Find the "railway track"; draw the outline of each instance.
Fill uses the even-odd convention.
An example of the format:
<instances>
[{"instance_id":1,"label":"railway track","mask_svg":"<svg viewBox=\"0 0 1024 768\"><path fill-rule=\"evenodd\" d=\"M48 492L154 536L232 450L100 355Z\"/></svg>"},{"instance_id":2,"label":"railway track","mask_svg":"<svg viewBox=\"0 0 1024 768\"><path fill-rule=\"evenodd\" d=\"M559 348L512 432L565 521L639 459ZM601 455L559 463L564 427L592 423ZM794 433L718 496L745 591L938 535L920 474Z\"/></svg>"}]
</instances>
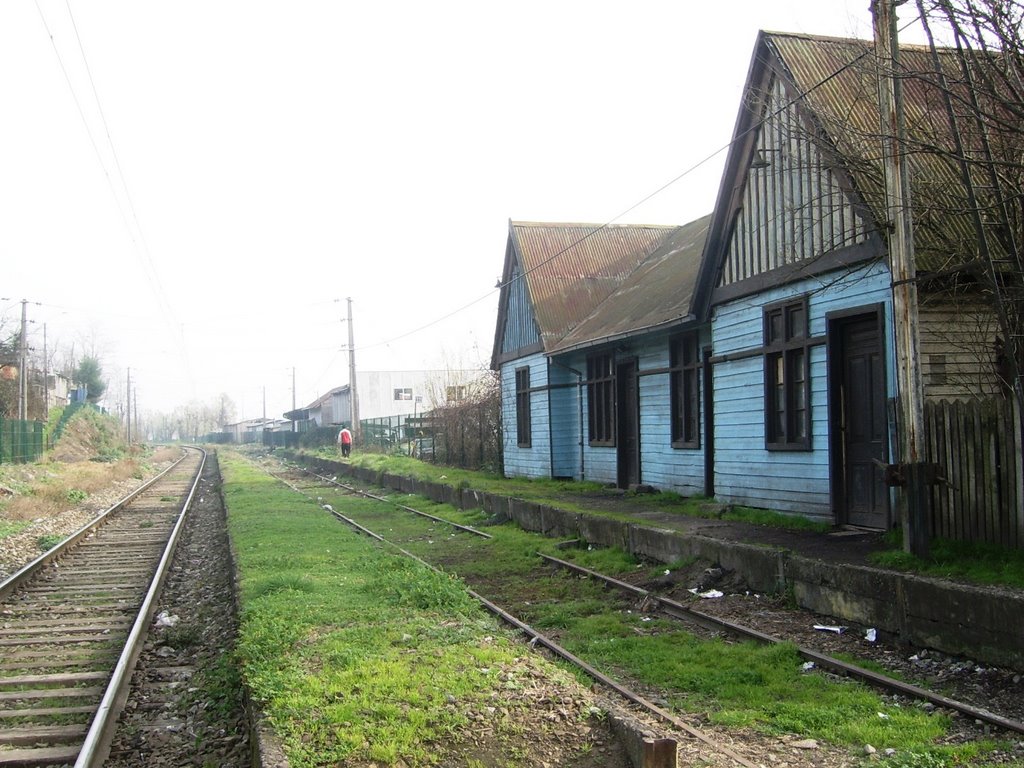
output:
<instances>
[{"instance_id":1,"label":"railway track","mask_svg":"<svg viewBox=\"0 0 1024 768\"><path fill-rule=\"evenodd\" d=\"M708 734L688 723L602 672L476 591L469 589L469 594L489 611L524 634L531 646L540 645L556 656L577 667L607 689L620 697L636 710L664 723L690 739L703 744L704 755L709 750L729 764L746 768L760 768L757 764L749 760ZM291 468L313 477L319 484L378 501L426 519L481 538L492 538L490 534L416 509L364 491L356 487L296 466ZM323 508L342 522L433 570L438 571L437 567L355 520L336 510L330 504L321 504ZM659 739L646 743L642 760L645 766L667 766L676 764L675 740ZM274 476L299 493L323 501L279 475Z\"/></svg>"},{"instance_id":2,"label":"railway track","mask_svg":"<svg viewBox=\"0 0 1024 768\"><path fill-rule=\"evenodd\" d=\"M808 648L797 646L798 654L820 668L839 675L856 679L883 692L915 700L958 713L980 724L997 728L1019 735L1024 734L1024 723L1012 717L1003 716L986 708L956 699ZM608 586L636 599L670 617L710 631L767 644L776 644L788 641L733 621L725 620L611 577L560 559L538 553L539 558L550 565L570 571L581 577L598 580ZM296 464L291 468L313 478L319 483L336 487L348 492L395 503L332 478L328 478ZM475 533L481 532L419 511L405 505L395 505L404 510Z\"/></svg>"},{"instance_id":3,"label":"railway track","mask_svg":"<svg viewBox=\"0 0 1024 768\"><path fill-rule=\"evenodd\" d=\"M79 768L102 765L125 694L126 686L149 625L156 599L205 461L205 452L190 448L178 462L97 517L98 518L0 584L0 768L73 765Z\"/></svg>"}]
</instances>

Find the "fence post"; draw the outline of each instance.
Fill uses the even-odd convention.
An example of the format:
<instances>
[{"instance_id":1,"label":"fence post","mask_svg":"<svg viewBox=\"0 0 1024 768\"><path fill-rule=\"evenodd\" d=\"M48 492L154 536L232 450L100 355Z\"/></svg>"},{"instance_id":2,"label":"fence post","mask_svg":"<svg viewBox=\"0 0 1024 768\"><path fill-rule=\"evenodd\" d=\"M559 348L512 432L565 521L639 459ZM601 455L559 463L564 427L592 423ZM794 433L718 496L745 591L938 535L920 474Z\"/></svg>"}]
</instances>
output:
<instances>
[{"instance_id":1,"label":"fence post","mask_svg":"<svg viewBox=\"0 0 1024 768\"><path fill-rule=\"evenodd\" d=\"M1010 432L1014 436L1012 458L1014 463L1015 491L1015 498L1009 506L1008 514L1014 514L1015 520L1016 539L1015 543L1017 547L1024 547L1024 432L1021 421L1020 406L1016 398L1010 398L1010 412L1012 416L1010 426Z\"/></svg>"}]
</instances>

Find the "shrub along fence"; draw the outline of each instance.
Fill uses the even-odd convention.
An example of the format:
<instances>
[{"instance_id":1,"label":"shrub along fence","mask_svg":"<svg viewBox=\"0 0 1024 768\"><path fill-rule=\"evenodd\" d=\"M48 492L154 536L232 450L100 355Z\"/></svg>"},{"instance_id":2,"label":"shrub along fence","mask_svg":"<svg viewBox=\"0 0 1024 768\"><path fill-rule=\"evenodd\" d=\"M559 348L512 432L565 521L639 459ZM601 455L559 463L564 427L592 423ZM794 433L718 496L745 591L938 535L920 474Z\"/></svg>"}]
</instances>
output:
<instances>
[{"instance_id":1,"label":"shrub along fence","mask_svg":"<svg viewBox=\"0 0 1024 768\"><path fill-rule=\"evenodd\" d=\"M43 454L44 447L44 423L37 421L0 419L0 463L23 463L33 461Z\"/></svg>"},{"instance_id":2,"label":"shrub along fence","mask_svg":"<svg viewBox=\"0 0 1024 768\"><path fill-rule=\"evenodd\" d=\"M942 479L932 490L931 536L955 540L990 543L1009 548L1024 548L1024 465L1018 415L1011 397L984 400L927 402L925 406L925 433L927 437L927 461L937 464Z\"/></svg>"},{"instance_id":3,"label":"shrub along fence","mask_svg":"<svg viewBox=\"0 0 1024 768\"><path fill-rule=\"evenodd\" d=\"M502 466L502 448L500 426L500 414L496 399L487 398L474 401L451 403L418 415L406 415L360 420L363 448L383 452L405 453L427 461L474 470L500 471Z\"/></svg>"}]
</instances>

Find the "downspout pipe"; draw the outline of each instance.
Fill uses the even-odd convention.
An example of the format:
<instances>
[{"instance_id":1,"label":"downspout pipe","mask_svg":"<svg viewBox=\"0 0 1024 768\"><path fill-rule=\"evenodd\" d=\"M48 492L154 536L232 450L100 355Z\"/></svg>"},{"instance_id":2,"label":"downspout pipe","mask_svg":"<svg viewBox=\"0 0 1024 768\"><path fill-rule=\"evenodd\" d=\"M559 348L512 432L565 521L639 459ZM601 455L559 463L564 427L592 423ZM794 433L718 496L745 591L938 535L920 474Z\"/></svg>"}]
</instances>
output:
<instances>
[{"instance_id":1,"label":"downspout pipe","mask_svg":"<svg viewBox=\"0 0 1024 768\"><path fill-rule=\"evenodd\" d=\"M579 482L585 481L585 475L584 426L583 401L583 386L584 374L580 371L556 360L552 358L550 362L574 374L577 378L578 419L579 429L578 443L579 447L579 459L580 463L579 474Z\"/></svg>"}]
</instances>

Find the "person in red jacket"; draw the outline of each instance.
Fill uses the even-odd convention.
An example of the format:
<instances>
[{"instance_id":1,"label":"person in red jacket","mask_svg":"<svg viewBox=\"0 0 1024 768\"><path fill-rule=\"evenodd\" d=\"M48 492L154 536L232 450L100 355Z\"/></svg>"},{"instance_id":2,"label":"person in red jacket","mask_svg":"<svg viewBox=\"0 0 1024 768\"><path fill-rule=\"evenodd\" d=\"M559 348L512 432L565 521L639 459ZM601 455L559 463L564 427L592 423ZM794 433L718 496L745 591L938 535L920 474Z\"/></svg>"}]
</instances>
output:
<instances>
[{"instance_id":1,"label":"person in red jacket","mask_svg":"<svg viewBox=\"0 0 1024 768\"><path fill-rule=\"evenodd\" d=\"M339 432L338 441L341 447L342 457L349 457L351 451L352 441L352 434L347 427L343 427Z\"/></svg>"}]
</instances>

